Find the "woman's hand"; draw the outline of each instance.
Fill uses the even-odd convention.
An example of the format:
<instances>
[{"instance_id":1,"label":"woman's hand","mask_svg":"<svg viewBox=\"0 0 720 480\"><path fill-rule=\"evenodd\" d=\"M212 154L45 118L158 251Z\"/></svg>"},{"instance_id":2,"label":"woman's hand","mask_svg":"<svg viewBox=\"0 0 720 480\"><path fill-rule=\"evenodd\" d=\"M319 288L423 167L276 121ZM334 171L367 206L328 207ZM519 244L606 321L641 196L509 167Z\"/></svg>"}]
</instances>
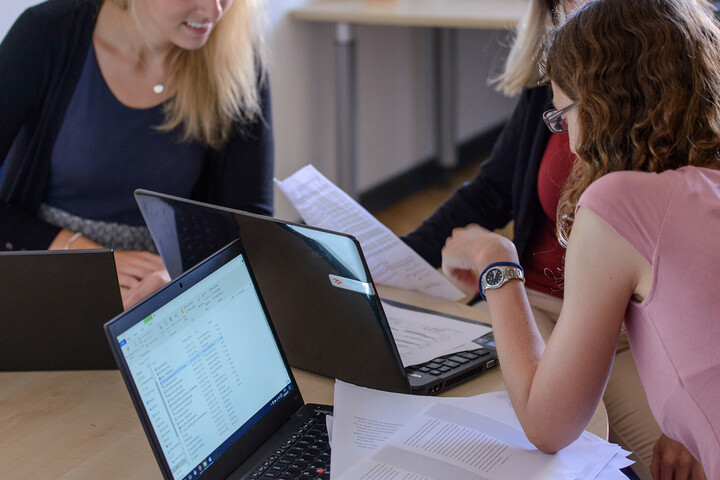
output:
<instances>
[{"instance_id":1,"label":"woman's hand","mask_svg":"<svg viewBox=\"0 0 720 480\"><path fill-rule=\"evenodd\" d=\"M163 269L155 271L146 276L133 287L129 289L125 287L121 289L122 294L123 308L126 310L145 298L166 284L171 280L167 270Z\"/></svg>"},{"instance_id":2,"label":"woman's hand","mask_svg":"<svg viewBox=\"0 0 720 480\"><path fill-rule=\"evenodd\" d=\"M144 280L157 272L163 272L167 275L162 259L159 255L141 251L122 251L114 250L114 256L118 280L123 295L139 286ZM69 249L99 249L104 247L82 236L75 236L74 232L63 229L58 234L49 247L50 250ZM158 276L148 281L148 285L143 286L139 291L147 291L150 285L158 284Z\"/></svg>"},{"instance_id":3,"label":"woman's hand","mask_svg":"<svg viewBox=\"0 0 720 480\"><path fill-rule=\"evenodd\" d=\"M702 466L685 447L682 443L675 441L662 434L653 449L653 455L651 467L653 478L656 480L707 480Z\"/></svg>"},{"instance_id":4,"label":"woman's hand","mask_svg":"<svg viewBox=\"0 0 720 480\"><path fill-rule=\"evenodd\" d=\"M463 228L453 229L452 236L448 238L442 251L442 271L455 284L467 291L478 292L478 278L487 265L494 262L505 261L518 263L518 257L514 244L508 239L475 224L471 224Z\"/></svg>"},{"instance_id":5,"label":"woman's hand","mask_svg":"<svg viewBox=\"0 0 720 480\"><path fill-rule=\"evenodd\" d=\"M114 253L118 279L121 289L131 290L135 288L144 280L156 272L164 270L164 265L159 255L147 252L135 251L116 251Z\"/></svg>"}]
</instances>

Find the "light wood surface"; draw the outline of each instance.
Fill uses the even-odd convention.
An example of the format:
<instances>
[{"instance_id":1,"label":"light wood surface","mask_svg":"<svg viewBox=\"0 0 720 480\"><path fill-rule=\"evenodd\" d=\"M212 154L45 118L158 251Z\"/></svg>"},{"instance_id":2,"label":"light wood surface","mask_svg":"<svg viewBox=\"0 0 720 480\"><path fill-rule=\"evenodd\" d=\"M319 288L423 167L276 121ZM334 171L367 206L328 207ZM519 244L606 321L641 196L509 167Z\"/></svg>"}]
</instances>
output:
<instances>
[{"instance_id":1,"label":"light wood surface","mask_svg":"<svg viewBox=\"0 0 720 480\"><path fill-rule=\"evenodd\" d=\"M291 19L306 21L380 25L455 28L500 29L512 27L516 24L527 5L527 0L320 0L295 9L290 12Z\"/></svg>"},{"instance_id":2,"label":"light wood surface","mask_svg":"<svg viewBox=\"0 0 720 480\"><path fill-rule=\"evenodd\" d=\"M161 475L120 374L116 371L72 371L68 372L0 372L0 478L9 480L46 479L119 479L160 479ZM453 302L446 302L422 295L380 286L379 291L383 297L480 321L489 321L484 312ZM331 404L333 397L333 379L293 369L306 402ZM443 393L449 396L466 396L504 389L500 369L495 369ZM588 429L603 438L607 438L607 421L604 406L601 405Z\"/></svg>"}]
</instances>

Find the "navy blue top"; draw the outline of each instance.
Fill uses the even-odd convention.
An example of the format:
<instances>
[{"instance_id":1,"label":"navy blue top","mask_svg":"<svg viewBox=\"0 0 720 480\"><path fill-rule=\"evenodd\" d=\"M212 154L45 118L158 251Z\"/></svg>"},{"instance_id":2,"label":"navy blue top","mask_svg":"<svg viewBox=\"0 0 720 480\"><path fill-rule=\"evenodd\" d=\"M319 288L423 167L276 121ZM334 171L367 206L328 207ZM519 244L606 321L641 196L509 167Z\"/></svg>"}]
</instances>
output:
<instances>
[{"instance_id":1,"label":"navy blue top","mask_svg":"<svg viewBox=\"0 0 720 480\"><path fill-rule=\"evenodd\" d=\"M0 111L2 115L0 134L0 164L4 164L4 173L0 189L0 250L46 250L61 229L38 216L40 205L45 202L50 173L52 152L69 105L86 62L99 9L103 3L96 0L49 0L26 10L16 21L0 43ZM265 75L257 75L257 86L262 114L249 121L234 119L228 133L228 141L218 148L205 148L202 172L189 198L195 200L264 215L272 215L274 162L271 95L269 82Z\"/></svg>"},{"instance_id":2,"label":"navy blue top","mask_svg":"<svg viewBox=\"0 0 720 480\"><path fill-rule=\"evenodd\" d=\"M52 152L50 177L45 194L45 203L82 218L133 225L145 225L132 192L139 187L182 197L189 197L202 172L205 148L197 142L181 142L177 131L163 133L154 128L164 122L163 104L147 109L130 108L119 102L107 85L101 73L93 46L88 51L82 73L67 110Z\"/></svg>"}]
</instances>

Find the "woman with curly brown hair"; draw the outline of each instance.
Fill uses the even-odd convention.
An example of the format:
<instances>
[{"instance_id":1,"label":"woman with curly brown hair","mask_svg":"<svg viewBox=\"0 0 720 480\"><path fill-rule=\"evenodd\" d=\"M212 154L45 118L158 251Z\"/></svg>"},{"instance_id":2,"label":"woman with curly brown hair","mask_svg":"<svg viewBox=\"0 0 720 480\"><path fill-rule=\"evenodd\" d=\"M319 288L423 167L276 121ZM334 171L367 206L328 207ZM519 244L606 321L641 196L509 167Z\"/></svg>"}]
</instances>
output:
<instances>
[{"instance_id":1,"label":"woman with curly brown hair","mask_svg":"<svg viewBox=\"0 0 720 480\"><path fill-rule=\"evenodd\" d=\"M498 89L507 95L519 95L518 102L495 145L489 158L483 162L474 178L456 191L419 227L402 239L433 266L440 267L442 246L455 228L476 224L491 230L503 227L512 220L512 237L525 272L527 296L543 338L547 338L554 327L562 307L564 250L555 236L557 210L562 189L571 171L576 156L570 151L567 133L551 134L543 122L542 113L552 107L552 91L542 81L538 65L542 57L543 40L550 29L586 1L582 0L531 0L517 27L512 45L501 74L495 79ZM633 471L643 480L650 480L652 458L663 458L670 462L674 456L681 463L693 462L692 458L682 446L662 437L645 398L628 344L626 335L621 335L604 399L608 414L610 439L634 453ZM479 302L477 308L486 308L485 302Z\"/></svg>"},{"instance_id":2,"label":"woman with curly brown hair","mask_svg":"<svg viewBox=\"0 0 720 480\"><path fill-rule=\"evenodd\" d=\"M530 440L545 452L557 451L574 440L588 423L605 389L618 339L624 323L650 406L664 433L685 446L700 463L679 468L667 478L706 478L720 478L720 368L717 278L720 273L720 254L716 240L720 235L720 30L702 2L687 0L596 0L578 9L551 35L546 52L546 72L552 83L555 108L545 113L545 120L552 132L569 131L570 148L579 157L559 204L557 224L560 238L567 240L564 301L557 325L546 347L534 323L522 282L514 281L523 276L515 248L509 240L476 226L455 230L442 252L444 272L461 285L479 287L488 302L504 376L515 410ZM653 463L653 475L659 478L660 465Z\"/></svg>"}]
</instances>

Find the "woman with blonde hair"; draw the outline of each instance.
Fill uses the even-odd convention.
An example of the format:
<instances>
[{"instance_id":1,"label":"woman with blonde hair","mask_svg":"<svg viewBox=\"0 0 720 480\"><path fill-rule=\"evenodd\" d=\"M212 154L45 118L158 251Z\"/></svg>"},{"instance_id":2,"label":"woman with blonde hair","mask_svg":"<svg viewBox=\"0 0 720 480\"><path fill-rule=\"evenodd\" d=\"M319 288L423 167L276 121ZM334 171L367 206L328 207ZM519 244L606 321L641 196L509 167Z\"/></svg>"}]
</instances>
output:
<instances>
[{"instance_id":1,"label":"woman with blonde hair","mask_svg":"<svg viewBox=\"0 0 720 480\"><path fill-rule=\"evenodd\" d=\"M0 250L114 247L120 285L127 294L150 276L163 270L132 194L138 187L263 214L272 214L273 153L269 90L265 72L261 0L50 0L23 13L0 44L0 111L4 112L0 138L0 160L5 162L0 197Z\"/></svg>"},{"instance_id":2,"label":"woman with blonde hair","mask_svg":"<svg viewBox=\"0 0 720 480\"><path fill-rule=\"evenodd\" d=\"M685 446L697 461L675 466L675 471L662 471L661 461L653 461L653 477L683 479L720 478L720 369L717 283L720 267L717 239L720 234L720 87L720 29L704 3L688 0L595 0L579 8L550 37L546 63L555 103L543 116L551 132L568 132L570 147L578 159L559 203L557 223L560 238L567 241L564 300L558 322L546 347L535 324L523 284L519 257L513 243L476 225L454 230L443 251L443 270L464 287L477 287L487 299L504 377L514 407L529 439L543 451L555 452L573 441L585 428L606 388L619 336L624 325L653 414L666 436Z\"/></svg>"}]
</instances>

